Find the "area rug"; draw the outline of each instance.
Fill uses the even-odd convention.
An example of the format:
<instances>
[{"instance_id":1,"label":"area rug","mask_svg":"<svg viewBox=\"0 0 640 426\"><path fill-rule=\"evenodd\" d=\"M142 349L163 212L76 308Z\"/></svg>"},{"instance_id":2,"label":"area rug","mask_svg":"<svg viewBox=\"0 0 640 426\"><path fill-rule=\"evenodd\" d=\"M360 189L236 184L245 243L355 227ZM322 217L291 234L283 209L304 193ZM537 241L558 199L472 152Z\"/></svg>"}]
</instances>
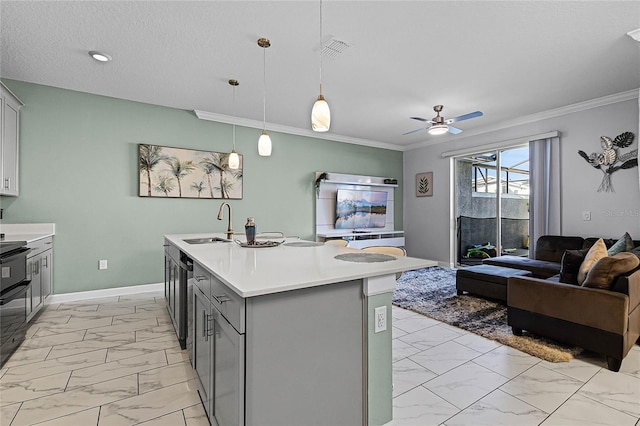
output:
<instances>
[{"instance_id":1,"label":"area rug","mask_svg":"<svg viewBox=\"0 0 640 426\"><path fill-rule=\"evenodd\" d=\"M523 331L523 336L515 336L507 324L507 306L499 302L469 295L457 296L455 285L456 270L436 266L403 273L393 294L393 304L413 311L462 329L466 330L550 362L567 362L582 351L581 348L569 346Z\"/></svg>"}]
</instances>

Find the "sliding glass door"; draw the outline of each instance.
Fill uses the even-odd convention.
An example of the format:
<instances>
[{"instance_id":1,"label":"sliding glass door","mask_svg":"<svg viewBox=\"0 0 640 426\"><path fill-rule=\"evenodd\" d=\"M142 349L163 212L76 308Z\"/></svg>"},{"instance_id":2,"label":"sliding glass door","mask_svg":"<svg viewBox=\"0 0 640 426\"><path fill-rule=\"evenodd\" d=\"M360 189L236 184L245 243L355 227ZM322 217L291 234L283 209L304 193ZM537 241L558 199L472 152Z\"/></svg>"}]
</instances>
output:
<instances>
[{"instance_id":1,"label":"sliding glass door","mask_svg":"<svg viewBox=\"0 0 640 426\"><path fill-rule=\"evenodd\" d=\"M455 164L456 208L456 243L457 263L461 265L481 264L483 258L508 255L528 256L529 212L529 153L528 146L514 148L466 155L456 158Z\"/></svg>"}]
</instances>

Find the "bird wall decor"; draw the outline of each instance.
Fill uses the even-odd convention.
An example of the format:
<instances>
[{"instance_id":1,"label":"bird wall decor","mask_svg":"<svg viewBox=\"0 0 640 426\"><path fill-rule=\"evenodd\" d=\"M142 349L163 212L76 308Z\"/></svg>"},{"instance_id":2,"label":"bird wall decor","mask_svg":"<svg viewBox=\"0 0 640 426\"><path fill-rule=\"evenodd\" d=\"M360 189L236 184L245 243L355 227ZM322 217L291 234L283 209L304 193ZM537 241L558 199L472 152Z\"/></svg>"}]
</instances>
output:
<instances>
[{"instance_id":1,"label":"bird wall decor","mask_svg":"<svg viewBox=\"0 0 640 426\"><path fill-rule=\"evenodd\" d=\"M625 153L620 153L620 148L627 148L632 144L635 137L633 133L629 132L623 132L614 139L605 136L601 136L600 141L603 152L599 153L594 152L588 155L583 151L579 149L578 154L582 157L593 167L602 171L604 175L601 183L597 191L615 192L611 180L611 175L616 171L622 169L629 169L638 166L638 150L635 149Z\"/></svg>"}]
</instances>

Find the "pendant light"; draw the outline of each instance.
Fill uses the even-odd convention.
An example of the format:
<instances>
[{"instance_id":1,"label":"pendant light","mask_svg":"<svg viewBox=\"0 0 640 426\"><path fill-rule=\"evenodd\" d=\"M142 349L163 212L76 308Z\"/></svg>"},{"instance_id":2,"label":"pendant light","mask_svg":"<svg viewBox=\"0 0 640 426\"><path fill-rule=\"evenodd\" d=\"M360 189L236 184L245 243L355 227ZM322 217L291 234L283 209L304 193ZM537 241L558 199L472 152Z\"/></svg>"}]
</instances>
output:
<instances>
[{"instance_id":1,"label":"pendant light","mask_svg":"<svg viewBox=\"0 0 640 426\"><path fill-rule=\"evenodd\" d=\"M322 0L320 0L320 75L320 93L312 108L311 117L312 130L318 132L325 132L329 130L330 126L330 110L328 104L323 96L322 91L322 49Z\"/></svg>"},{"instance_id":2,"label":"pendant light","mask_svg":"<svg viewBox=\"0 0 640 426\"><path fill-rule=\"evenodd\" d=\"M271 140L266 130L266 49L270 47L270 41L265 38L260 38L257 42L260 47L263 48L263 132L259 138L258 145L258 152L260 156L271 156L272 146Z\"/></svg>"},{"instance_id":3,"label":"pendant light","mask_svg":"<svg viewBox=\"0 0 640 426\"><path fill-rule=\"evenodd\" d=\"M229 156L228 161L228 165L229 169L238 169L240 164L240 159L238 154L235 149L235 116L236 118L235 109L235 89L239 84L238 80L232 79L227 82L233 87L233 113L234 121L232 127L232 132L233 148Z\"/></svg>"}]
</instances>

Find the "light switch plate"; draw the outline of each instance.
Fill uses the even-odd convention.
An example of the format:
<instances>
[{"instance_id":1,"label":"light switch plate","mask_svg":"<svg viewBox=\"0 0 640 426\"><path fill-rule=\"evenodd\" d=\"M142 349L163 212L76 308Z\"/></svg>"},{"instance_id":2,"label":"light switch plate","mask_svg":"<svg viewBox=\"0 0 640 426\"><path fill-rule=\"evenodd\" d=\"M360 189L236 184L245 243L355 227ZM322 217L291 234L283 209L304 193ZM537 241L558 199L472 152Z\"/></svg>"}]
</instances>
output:
<instances>
[{"instance_id":1,"label":"light switch plate","mask_svg":"<svg viewBox=\"0 0 640 426\"><path fill-rule=\"evenodd\" d=\"M582 214L583 221L590 221L591 219L591 212L589 211L583 211Z\"/></svg>"}]
</instances>

